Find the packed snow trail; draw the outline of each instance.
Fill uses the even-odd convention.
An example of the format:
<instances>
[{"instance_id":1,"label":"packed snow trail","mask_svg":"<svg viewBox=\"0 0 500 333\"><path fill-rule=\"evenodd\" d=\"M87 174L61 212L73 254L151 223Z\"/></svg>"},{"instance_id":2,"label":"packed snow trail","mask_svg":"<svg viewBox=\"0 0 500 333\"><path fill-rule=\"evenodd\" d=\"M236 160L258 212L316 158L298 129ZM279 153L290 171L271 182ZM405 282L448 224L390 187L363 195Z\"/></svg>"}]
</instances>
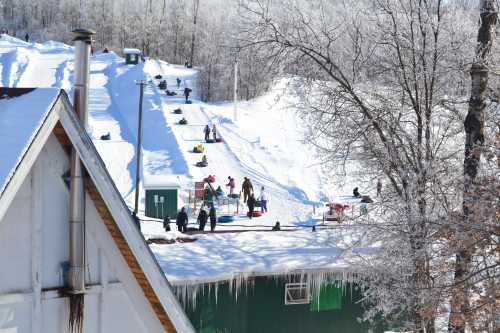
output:
<instances>
[{"instance_id":1,"label":"packed snow trail","mask_svg":"<svg viewBox=\"0 0 500 333\"><path fill-rule=\"evenodd\" d=\"M210 104L200 102L197 88L198 71L157 60L148 60L138 65L126 65L124 59L111 52L106 54L98 53L91 56L89 102L89 132L119 190L129 206L133 204L135 168L136 162L135 153L139 91L136 81L143 79L152 81L145 89L143 124L143 178L152 175L167 175L177 177L181 186L181 203L187 204L188 191L193 189L195 181L199 181L211 174L216 176L216 187L220 185L227 194L228 189L225 185L229 176L236 179L236 194L240 191L243 177L249 177L253 183L255 194L259 195L261 186L265 187L268 198L269 213L262 217L250 220L243 216L234 223L220 227L225 228L272 226L278 220L284 226L309 226L317 222L312 216L313 204L320 204L337 195L349 193L352 185L348 180L346 187L341 182L341 178L336 178L334 184L331 175L320 170L311 148L302 142L305 130L296 114L279 99L282 88L279 83L272 92L254 100L239 103L239 122L232 122L233 106L228 103ZM0 39L0 85L15 87L61 87L72 97L74 48L57 42L28 43L2 34ZM219 134L224 139L223 143L207 144L203 143L203 126L216 124ZM194 165L201 159L202 154L194 154L191 149L199 143L204 144L209 163L207 168L199 168ZM157 74L166 80L168 89L176 92L178 96L168 96L157 87ZM191 98L193 104L184 104L183 90L186 86L193 89ZM188 125L178 125L178 121L184 116L189 121ZM140 188L141 199L140 212L144 206L144 190ZM174 114L173 110L180 107L184 112L183 116ZM240 207L240 215L246 211L246 207ZM110 140L100 139L109 133ZM219 213L227 213L227 206ZM177 77L182 83L177 87ZM228 213L235 212L233 206Z\"/></svg>"}]
</instances>

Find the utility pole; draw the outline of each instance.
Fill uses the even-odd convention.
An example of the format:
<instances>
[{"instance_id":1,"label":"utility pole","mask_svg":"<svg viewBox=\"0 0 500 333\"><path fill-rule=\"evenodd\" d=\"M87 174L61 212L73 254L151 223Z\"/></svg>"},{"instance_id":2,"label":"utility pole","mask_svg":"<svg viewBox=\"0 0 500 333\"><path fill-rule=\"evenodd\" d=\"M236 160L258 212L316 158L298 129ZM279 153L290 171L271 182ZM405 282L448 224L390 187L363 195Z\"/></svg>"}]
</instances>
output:
<instances>
[{"instance_id":1,"label":"utility pole","mask_svg":"<svg viewBox=\"0 0 500 333\"><path fill-rule=\"evenodd\" d=\"M238 98L237 93L238 89L237 84L238 86L238 62L236 59L234 67L234 111L233 119L236 124L237 120L237 104Z\"/></svg>"},{"instance_id":2,"label":"utility pole","mask_svg":"<svg viewBox=\"0 0 500 333\"><path fill-rule=\"evenodd\" d=\"M137 141L136 150L136 168L135 191L135 202L133 215L139 228L140 228L140 224L137 216L138 212L139 194L139 187L141 167L142 143L142 122L143 106L143 102L144 86L150 82L145 80L144 80L140 80L135 82L140 88L139 108L138 119Z\"/></svg>"}]
</instances>

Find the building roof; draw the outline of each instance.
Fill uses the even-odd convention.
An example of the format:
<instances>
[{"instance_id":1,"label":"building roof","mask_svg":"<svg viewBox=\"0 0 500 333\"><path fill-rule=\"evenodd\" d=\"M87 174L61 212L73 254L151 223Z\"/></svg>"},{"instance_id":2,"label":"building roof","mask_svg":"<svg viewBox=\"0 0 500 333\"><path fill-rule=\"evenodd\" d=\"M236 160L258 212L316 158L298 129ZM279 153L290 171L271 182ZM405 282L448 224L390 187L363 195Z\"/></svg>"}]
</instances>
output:
<instances>
[{"instance_id":1,"label":"building roof","mask_svg":"<svg viewBox=\"0 0 500 333\"><path fill-rule=\"evenodd\" d=\"M156 260L152 254L106 168L85 129L81 126L65 92L60 89L29 89L23 92L9 89L3 93L13 97L0 99L0 158L3 171L2 186L0 193L0 222L50 135L54 134L68 153L71 146L79 156L89 176L86 182L86 188L107 228L166 332L194 332L194 328L186 316ZM12 149L9 145L16 146Z\"/></svg>"},{"instance_id":2,"label":"building roof","mask_svg":"<svg viewBox=\"0 0 500 333\"><path fill-rule=\"evenodd\" d=\"M144 179L143 184L144 189L171 189L180 188L180 182L178 177L170 175L144 175Z\"/></svg>"},{"instance_id":3,"label":"building roof","mask_svg":"<svg viewBox=\"0 0 500 333\"><path fill-rule=\"evenodd\" d=\"M59 95L60 90L56 88L39 88L35 89L17 88L0 88L0 161L0 194L2 193L16 169L29 145L38 131Z\"/></svg>"},{"instance_id":4,"label":"building roof","mask_svg":"<svg viewBox=\"0 0 500 333\"><path fill-rule=\"evenodd\" d=\"M139 49L131 48L124 48L123 51L124 54L141 54L141 51Z\"/></svg>"}]
</instances>

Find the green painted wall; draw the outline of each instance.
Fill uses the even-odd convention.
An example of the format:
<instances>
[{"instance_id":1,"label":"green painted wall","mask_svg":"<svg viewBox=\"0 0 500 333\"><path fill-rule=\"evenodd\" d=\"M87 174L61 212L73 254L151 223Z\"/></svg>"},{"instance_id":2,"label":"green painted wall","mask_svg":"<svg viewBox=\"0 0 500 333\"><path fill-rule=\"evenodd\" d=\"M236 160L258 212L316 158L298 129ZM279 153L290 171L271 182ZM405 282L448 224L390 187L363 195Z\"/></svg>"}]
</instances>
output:
<instances>
[{"instance_id":1,"label":"green painted wall","mask_svg":"<svg viewBox=\"0 0 500 333\"><path fill-rule=\"evenodd\" d=\"M151 190L146 190L145 203L145 215L149 217L159 218L163 219L164 214L168 214L171 219L175 219L178 213L177 209L178 191L177 189L173 189ZM164 197L163 210L161 204L155 205L154 199L154 195L158 195L158 198Z\"/></svg>"},{"instance_id":2,"label":"green painted wall","mask_svg":"<svg viewBox=\"0 0 500 333\"><path fill-rule=\"evenodd\" d=\"M272 278L256 278L254 286L242 291L237 298L230 294L227 283L218 287L217 302L214 288L205 287L204 292L198 294L196 301L196 307L188 306L187 313L198 332L203 333L306 333L366 333L371 328L373 333L384 332L380 329L372 328L366 323L359 323L357 318L362 316L363 308L358 302L361 298L361 294L358 288L349 286L341 290L331 285L323 288L319 298L312 296L311 304L289 305L284 305L285 281L278 281Z\"/></svg>"}]
</instances>

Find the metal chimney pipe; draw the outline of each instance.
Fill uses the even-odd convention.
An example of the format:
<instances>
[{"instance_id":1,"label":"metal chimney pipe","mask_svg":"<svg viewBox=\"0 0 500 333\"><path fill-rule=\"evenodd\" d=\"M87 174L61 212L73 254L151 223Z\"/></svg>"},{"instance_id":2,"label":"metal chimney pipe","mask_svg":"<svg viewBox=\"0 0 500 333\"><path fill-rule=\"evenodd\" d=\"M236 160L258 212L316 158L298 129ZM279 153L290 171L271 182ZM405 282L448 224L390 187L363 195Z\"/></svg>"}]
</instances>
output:
<instances>
[{"instance_id":1,"label":"metal chimney pipe","mask_svg":"<svg viewBox=\"0 0 500 333\"><path fill-rule=\"evenodd\" d=\"M68 276L70 292L79 294L85 292L85 269L86 265L85 250L85 192L83 168L81 161L73 147L71 154L70 166L71 168L70 191L69 224L70 233L69 238L69 247L70 267ZM91 37L95 32L83 29L78 29L73 31L75 35L75 76L74 107L75 111L79 116L80 121L83 127L87 129L88 121L88 96L89 74L89 60L91 44Z\"/></svg>"}]
</instances>

